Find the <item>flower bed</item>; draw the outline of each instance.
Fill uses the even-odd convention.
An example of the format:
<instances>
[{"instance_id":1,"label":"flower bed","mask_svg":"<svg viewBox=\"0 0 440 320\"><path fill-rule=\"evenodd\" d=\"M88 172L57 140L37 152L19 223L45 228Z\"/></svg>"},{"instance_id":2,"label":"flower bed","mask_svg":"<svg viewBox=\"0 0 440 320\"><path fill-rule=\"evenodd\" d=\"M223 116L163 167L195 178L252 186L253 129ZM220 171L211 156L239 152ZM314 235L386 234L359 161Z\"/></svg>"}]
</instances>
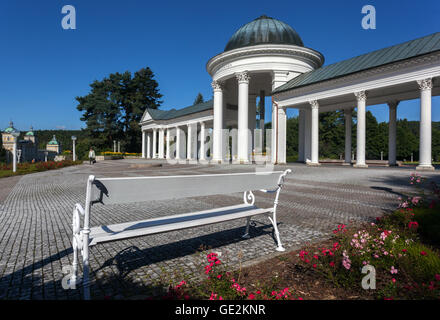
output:
<instances>
[{"instance_id":1,"label":"flower bed","mask_svg":"<svg viewBox=\"0 0 440 320\"><path fill-rule=\"evenodd\" d=\"M146 295L147 299L187 299L238 300L345 299L440 299L440 256L438 247L440 234L440 191L435 183L430 183L432 192L426 195L422 186L428 182L416 174L412 174L409 181L420 191L415 195L402 198L398 209L391 214L376 218L374 222L349 225L339 224L333 231L331 238L290 253L283 254L247 268L231 271L215 252L207 253L202 280L192 281L175 275L169 283L168 289L160 293Z\"/></svg>"},{"instance_id":2,"label":"flower bed","mask_svg":"<svg viewBox=\"0 0 440 320\"><path fill-rule=\"evenodd\" d=\"M20 175L49 170L57 169L65 167L74 165L78 165L82 163L82 161L77 161L66 160L62 161L53 161L30 163L21 163L17 164L17 171L14 173L12 170L12 164L6 164L0 163L0 177L6 177L16 175Z\"/></svg>"}]
</instances>

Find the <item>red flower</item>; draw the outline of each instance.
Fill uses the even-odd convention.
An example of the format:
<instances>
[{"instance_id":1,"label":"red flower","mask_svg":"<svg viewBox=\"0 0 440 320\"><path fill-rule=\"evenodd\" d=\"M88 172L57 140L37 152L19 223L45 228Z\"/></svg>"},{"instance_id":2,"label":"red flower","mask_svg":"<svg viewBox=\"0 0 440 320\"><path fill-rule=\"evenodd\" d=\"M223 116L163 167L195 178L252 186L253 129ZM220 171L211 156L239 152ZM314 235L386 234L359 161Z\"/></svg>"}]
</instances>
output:
<instances>
[{"instance_id":1,"label":"red flower","mask_svg":"<svg viewBox=\"0 0 440 320\"><path fill-rule=\"evenodd\" d=\"M332 267L336 266L335 265L335 262L333 261L328 264Z\"/></svg>"},{"instance_id":2,"label":"red flower","mask_svg":"<svg viewBox=\"0 0 440 320\"><path fill-rule=\"evenodd\" d=\"M423 256L426 256L428 254L424 251L422 251L419 253Z\"/></svg>"}]
</instances>

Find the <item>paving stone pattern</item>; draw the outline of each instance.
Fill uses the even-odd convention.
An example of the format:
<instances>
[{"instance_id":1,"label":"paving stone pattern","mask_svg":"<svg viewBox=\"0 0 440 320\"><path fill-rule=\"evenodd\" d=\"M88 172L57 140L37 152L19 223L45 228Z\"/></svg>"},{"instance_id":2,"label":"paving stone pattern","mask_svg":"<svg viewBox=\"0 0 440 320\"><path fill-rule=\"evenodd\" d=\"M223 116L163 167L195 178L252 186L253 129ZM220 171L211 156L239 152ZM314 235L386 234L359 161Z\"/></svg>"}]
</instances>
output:
<instances>
[{"instance_id":1,"label":"paving stone pattern","mask_svg":"<svg viewBox=\"0 0 440 320\"><path fill-rule=\"evenodd\" d=\"M214 166L188 164L172 165L162 164L158 161L121 160L99 162L93 166L84 165L22 176L8 192L0 206L0 299L82 299L82 288L75 290L63 290L61 283L64 276L62 268L71 264L73 255L71 247L71 226L73 205L78 202L84 205L85 195L85 183L90 173L98 177L195 174L255 171L255 166L220 165ZM122 298L138 294L146 287L154 288L158 281L170 277L198 278L202 273L204 255L202 249L220 252L232 269L242 264L251 264L276 254L272 226L264 215L253 219L250 239L242 239L245 228L245 220L241 220L161 234L141 237L96 245L90 249L91 279L91 292L93 299L110 295ZM338 223L348 223L352 221L369 221L386 212L396 208L398 197L407 185L410 170L388 169L383 168L362 170L334 167L309 168L302 165L292 165L293 174L289 176L280 197L278 217L282 242L289 251L308 243L327 237ZM91 226L132 221L242 203L242 193L218 196L186 198L174 201L154 201L124 205L92 206ZM273 196L256 192L256 205L269 207L273 205ZM282 170L288 167L281 166L276 168Z\"/></svg>"}]
</instances>

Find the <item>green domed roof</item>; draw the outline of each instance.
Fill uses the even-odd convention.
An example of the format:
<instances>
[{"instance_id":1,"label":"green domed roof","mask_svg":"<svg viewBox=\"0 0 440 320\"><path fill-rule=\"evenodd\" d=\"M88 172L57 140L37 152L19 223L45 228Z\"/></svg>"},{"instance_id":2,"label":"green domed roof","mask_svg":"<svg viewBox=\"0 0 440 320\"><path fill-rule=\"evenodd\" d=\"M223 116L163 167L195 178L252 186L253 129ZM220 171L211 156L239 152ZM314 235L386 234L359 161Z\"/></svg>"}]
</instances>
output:
<instances>
[{"instance_id":1,"label":"green domed roof","mask_svg":"<svg viewBox=\"0 0 440 320\"><path fill-rule=\"evenodd\" d=\"M58 143L56 139L55 135L54 135L51 141L48 142L48 145L58 145Z\"/></svg>"},{"instance_id":2,"label":"green domed roof","mask_svg":"<svg viewBox=\"0 0 440 320\"><path fill-rule=\"evenodd\" d=\"M239 48L244 47L262 44L283 44L301 46L305 46L297 32L291 27L285 23L273 18L268 17L264 15L243 26L231 37L226 46L224 51L227 51Z\"/></svg>"},{"instance_id":3,"label":"green domed roof","mask_svg":"<svg viewBox=\"0 0 440 320\"><path fill-rule=\"evenodd\" d=\"M30 131L26 133L26 136L34 136L33 128L31 125L30 130Z\"/></svg>"},{"instance_id":4,"label":"green domed roof","mask_svg":"<svg viewBox=\"0 0 440 320\"><path fill-rule=\"evenodd\" d=\"M11 133L16 131L17 130L13 127L13 123L14 122L10 121L9 127L4 130L5 133Z\"/></svg>"}]
</instances>

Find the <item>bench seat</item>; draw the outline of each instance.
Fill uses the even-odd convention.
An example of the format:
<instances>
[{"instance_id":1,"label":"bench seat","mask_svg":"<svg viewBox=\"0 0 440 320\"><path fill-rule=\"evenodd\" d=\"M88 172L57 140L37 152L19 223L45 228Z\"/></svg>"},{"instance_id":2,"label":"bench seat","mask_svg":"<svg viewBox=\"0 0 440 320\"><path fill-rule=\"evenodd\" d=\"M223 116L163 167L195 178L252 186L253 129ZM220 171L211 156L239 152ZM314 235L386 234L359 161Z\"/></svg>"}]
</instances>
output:
<instances>
[{"instance_id":1,"label":"bench seat","mask_svg":"<svg viewBox=\"0 0 440 320\"><path fill-rule=\"evenodd\" d=\"M244 218L266 213L273 213L273 207L269 208L259 208L253 205L245 204L224 207L196 212L181 214L131 222L95 227L90 228L90 241L89 246L95 245L99 243L141 236L178 230L228 221L237 219Z\"/></svg>"}]
</instances>

